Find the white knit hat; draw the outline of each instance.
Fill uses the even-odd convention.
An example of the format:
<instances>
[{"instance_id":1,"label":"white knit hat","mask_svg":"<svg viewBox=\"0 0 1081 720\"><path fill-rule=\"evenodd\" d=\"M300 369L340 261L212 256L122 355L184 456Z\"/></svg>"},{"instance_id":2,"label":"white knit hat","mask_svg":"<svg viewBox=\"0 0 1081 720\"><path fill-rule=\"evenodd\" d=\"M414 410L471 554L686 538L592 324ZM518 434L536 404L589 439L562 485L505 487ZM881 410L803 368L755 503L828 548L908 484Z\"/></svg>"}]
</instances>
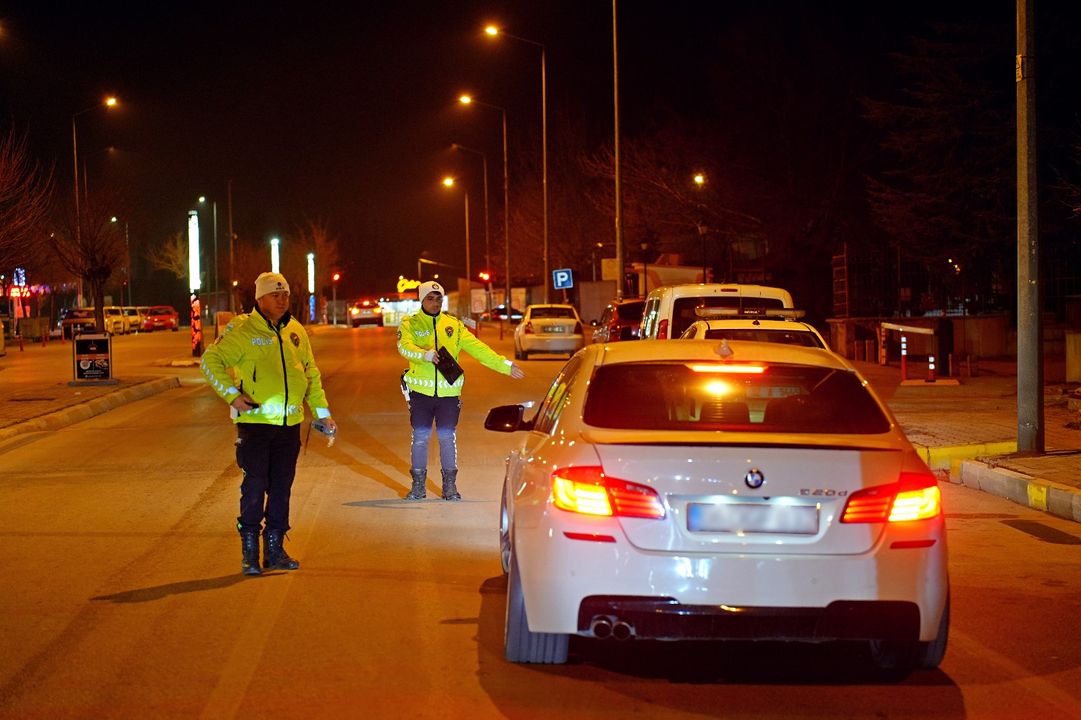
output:
<instances>
[{"instance_id":1,"label":"white knit hat","mask_svg":"<svg viewBox=\"0 0 1081 720\"><path fill-rule=\"evenodd\" d=\"M280 273L264 272L257 277L255 285L255 294L256 300L269 293L282 291L289 292L289 286L284 276Z\"/></svg>"},{"instance_id":2,"label":"white knit hat","mask_svg":"<svg viewBox=\"0 0 1081 720\"><path fill-rule=\"evenodd\" d=\"M446 294L442 286L437 282L431 280L420 285L418 289L418 299L423 301L427 295L434 292L442 295Z\"/></svg>"}]
</instances>

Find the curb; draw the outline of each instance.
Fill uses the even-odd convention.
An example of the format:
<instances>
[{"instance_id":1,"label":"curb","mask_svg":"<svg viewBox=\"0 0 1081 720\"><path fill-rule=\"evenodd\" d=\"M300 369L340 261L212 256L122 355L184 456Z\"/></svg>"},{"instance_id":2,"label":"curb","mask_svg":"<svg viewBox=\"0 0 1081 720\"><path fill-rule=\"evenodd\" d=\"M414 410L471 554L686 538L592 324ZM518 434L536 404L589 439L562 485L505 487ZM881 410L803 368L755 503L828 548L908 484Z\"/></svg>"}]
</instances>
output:
<instances>
[{"instance_id":1,"label":"curb","mask_svg":"<svg viewBox=\"0 0 1081 720\"><path fill-rule=\"evenodd\" d=\"M1081 523L1081 493L1075 488L1008 470L983 461L966 459L960 463L960 480L962 485L1007 499L1030 508L1046 512L1057 517Z\"/></svg>"},{"instance_id":2,"label":"curb","mask_svg":"<svg viewBox=\"0 0 1081 720\"><path fill-rule=\"evenodd\" d=\"M938 446L932 447L917 444L913 444L920 456L927 464L931 470L948 470L951 476L956 476L960 471L962 462L979 457L1014 454L1017 450L1016 440L1003 441L949 446Z\"/></svg>"},{"instance_id":3,"label":"curb","mask_svg":"<svg viewBox=\"0 0 1081 720\"><path fill-rule=\"evenodd\" d=\"M25 433L59 429L90 418L131 402L145 398L180 386L179 378L174 376L154 379L121 389L66 408L5 427L0 429L0 442Z\"/></svg>"}]
</instances>

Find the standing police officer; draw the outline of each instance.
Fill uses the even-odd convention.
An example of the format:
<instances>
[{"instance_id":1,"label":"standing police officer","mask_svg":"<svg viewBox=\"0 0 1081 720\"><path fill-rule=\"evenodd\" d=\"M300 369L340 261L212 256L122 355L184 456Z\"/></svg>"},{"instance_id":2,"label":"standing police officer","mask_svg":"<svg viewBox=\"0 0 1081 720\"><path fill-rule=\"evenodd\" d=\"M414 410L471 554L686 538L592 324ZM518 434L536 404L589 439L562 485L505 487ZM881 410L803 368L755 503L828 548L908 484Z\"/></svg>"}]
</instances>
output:
<instances>
[{"instance_id":1,"label":"standing police officer","mask_svg":"<svg viewBox=\"0 0 1081 720\"><path fill-rule=\"evenodd\" d=\"M201 367L212 388L229 404L237 430L236 457L243 474L237 527L242 539L242 572L248 575L260 575L258 534L265 518L263 537L263 569L295 570L300 564L286 553L282 541L289 526L289 503L300 446L300 425L304 418L303 403L334 432L336 425L331 415L305 328L289 314L289 285L279 273L263 273L256 279L256 309L235 318L203 356Z\"/></svg>"},{"instance_id":2,"label":"standing police officer","mask_svg":"<svg viewBox=\"0 0 1081 720\"><path fill-rule=\"evenodd\" d=\"M444 292L440 283L432 281L419 285L418 296L421 301L421 310L405 319L398 330L398 350L409 362L409 367L401 379L408 398L412 435L410 472L412 484L406 500L420 500L426 496L426 479L429 441L434 420L439 443L442 478L442 496L444 500L460 500L461 496L456 487L457 466L456 457L456 427L460 415L463 375L453 383L448 383L435 365L439 348L445 348L456 361L462 350L473 356L484 366L517 379L524 377L524 372L510 360L503 357L473 335L458 318L442 311Z\"/></svg>"}]
</instances>

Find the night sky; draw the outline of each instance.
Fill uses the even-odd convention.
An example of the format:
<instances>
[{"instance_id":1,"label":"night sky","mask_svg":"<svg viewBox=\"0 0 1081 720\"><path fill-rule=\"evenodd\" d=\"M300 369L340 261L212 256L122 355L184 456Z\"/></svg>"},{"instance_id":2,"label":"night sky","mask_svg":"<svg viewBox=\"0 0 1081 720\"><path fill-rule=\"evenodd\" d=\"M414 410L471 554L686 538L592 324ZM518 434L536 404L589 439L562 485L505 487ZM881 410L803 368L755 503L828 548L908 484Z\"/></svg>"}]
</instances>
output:
<instances>
[{"instance_id":1,"label":"night sky","mask_svg":"<svg viewBox=\"0 0 1081 720\"><path fill-rule=\"evenodd\" d=\"M501 142L499 114L459 106L454 100L463 89L507 110L512 152L539 154L540 96L539 50L507 39L492 42L480 32L484 22L499 21L507 31L547 45L551 153L559 149L559 117L584 117L591 142L612 142L612 10L610 2L406 2L388 3L102 3L0 3L0 121L30 135L34 155L54 167L58 190L71 193L71 115L115 92L122 108L78 116L80 158L86 161L90 183L115 183L126 187L132 202L131 231L140 245L156 242L184 228L186 212L201 194L217 201L223 239L227 181L232 180L234 231L250 241L283 235L308 218L325 222L342 246L343 295L391 291L398 274L413 275L420 251L439 257L462 252L462 199L440 188L442 173L475 166L475 159L447 151L453 141L488 152L494 225L501 222L498 205ZM701 99L717 62L732 62L722 43L741 33L764 52L787 33L818 39L851 55L851 75L871 88L903 37L939 17L987 17L1012 25L1014 3L998 0L977 3L705 2L624 2L620 4L621 115L624 135L631 138L662 114L686 115L720 124L748 98L734 97L725 112L704 118ZM481 237L479 183L474 176L474 234Z\"/></svg>"}]
</instances>

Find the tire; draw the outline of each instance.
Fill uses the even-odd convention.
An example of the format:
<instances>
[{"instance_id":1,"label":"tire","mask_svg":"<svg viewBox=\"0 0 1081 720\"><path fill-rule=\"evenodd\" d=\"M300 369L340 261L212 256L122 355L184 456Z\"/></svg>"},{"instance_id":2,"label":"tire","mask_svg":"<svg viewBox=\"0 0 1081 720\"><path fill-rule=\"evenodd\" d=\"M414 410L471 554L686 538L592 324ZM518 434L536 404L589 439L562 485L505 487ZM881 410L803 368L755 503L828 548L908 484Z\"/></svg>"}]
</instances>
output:
<instances>
[{"instance_id":1,"label":"tire","mask_svg":"<svg viewBox=\"0 0 1081 720\"><path fill-rule=\"evenodd\" d=\"M514 356L516 360L522 360L523 358L521 350L515 344L514 352Z\"/></svg>"},{"instance_id":2,"label":"tire","mask_svg":"<svg viewBox=\"0 0 1081 720\"><path fill-rule=\"evenodd\" d=\"M505 632L505 657L510 662L527 663L561 664L566 662L568 656L569 638L568 634L533 632L529 630L523 592L515 553L512 546L510 550L510 568L508 578L507 602Z\"/></svg>"},{"instance_id":3,"label":"tire","mask_svg":"<svg viewBox=\"0 0 1081 720\"><path fill-rule=\"evenodd\" d=\"M937 634L931 642L909 641L888 641L874 640L870 641L870 651L873 662L881 670L906 672L923 669L935 669L941 664L947 648L950 619L950 599L948 594Z\"/></svg>"}]
</instances>

